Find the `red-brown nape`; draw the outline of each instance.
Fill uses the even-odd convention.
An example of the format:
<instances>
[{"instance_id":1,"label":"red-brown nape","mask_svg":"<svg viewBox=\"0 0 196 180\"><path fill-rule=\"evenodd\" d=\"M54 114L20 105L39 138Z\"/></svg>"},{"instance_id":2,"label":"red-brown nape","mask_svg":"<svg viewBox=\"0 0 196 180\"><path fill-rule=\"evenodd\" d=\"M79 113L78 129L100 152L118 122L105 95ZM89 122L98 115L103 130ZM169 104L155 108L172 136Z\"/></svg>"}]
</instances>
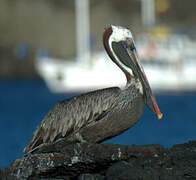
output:
<instances>
[{"instance_id":1,"label":"red-brown nape","mask_svg":"<svg viewBox=\"0 0 196 180\"><path fill-rule=\"evenodd\" d=\"M108 42L109 38L112 33L112 27L111 26L107 28L106 28L103 34L103 44L105 49L107 50L108 49L109 51L109 46ZM110 57L110 54L109 55Z\"/></svg>"},{"instance_id":2,"label":"red-brown nape","mask_svg":"<svg viewBox=\"0 0 196 180\"><path fill-rule=\"evenodd\" d=\"M103 44L105 49L107 53L111 59L124 73L126 77L128 83L129 81L130 83L131 77L131 76L129 72L120 65L118 61L113 54L112 50L111 52L111 47L109 45L109 38L112 34L113 33L112 26L108 26L110 27L106 28L103 34Z\"/></svg>"}]
</instances>

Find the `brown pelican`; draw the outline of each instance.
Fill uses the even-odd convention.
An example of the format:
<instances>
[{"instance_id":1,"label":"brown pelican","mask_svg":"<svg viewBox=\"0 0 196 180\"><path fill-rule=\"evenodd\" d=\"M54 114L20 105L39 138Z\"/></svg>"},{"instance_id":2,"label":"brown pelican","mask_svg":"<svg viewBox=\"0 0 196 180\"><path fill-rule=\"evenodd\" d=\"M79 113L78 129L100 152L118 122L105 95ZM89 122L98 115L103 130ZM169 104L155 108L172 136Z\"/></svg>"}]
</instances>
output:
<instances>
[{"instance_id":1,"label":"brown pelican","mask_svg":"<svg viewBox=\"0 0 196 180\"><path fill-rule=\"evenodd\" d=\"M24 151L26 153L36 152L36 150L43 145L54 143L62 139L68 142L88 142L97 143L121 133L129 128L138 121L142 113L144 104L146 104L148 108L158 115L159 120L162 116L152 92L146 76L139 60L132 35L129 29L122 27L112 25L105 29L103 36L103 43L106 51L111 59L125 74L127 81L126 86L122 89L115 87L98 90L84 94L68 99L59 102L48 112L35 132L34 135L26 147Z\"/></svg>"}]
</instances>

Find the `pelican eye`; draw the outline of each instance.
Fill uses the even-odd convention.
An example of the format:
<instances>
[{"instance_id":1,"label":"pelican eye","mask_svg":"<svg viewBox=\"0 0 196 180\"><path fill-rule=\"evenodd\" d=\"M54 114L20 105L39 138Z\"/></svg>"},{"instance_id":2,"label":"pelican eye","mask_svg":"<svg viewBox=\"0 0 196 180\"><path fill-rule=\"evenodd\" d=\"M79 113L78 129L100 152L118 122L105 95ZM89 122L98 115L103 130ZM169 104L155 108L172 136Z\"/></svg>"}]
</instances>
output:
<instances>
[{"instance_id":1,"label":"pelican eye","mask_svg":"<svg viewBox=\"0 0 196 180\"><path fill-rule=\"evenodd\" d=\"M129 38L126 38L126 40L125 47L131 50L131 51L136 49L135 45L134 44L133 39Z\"/></svg>"}]
</instances>

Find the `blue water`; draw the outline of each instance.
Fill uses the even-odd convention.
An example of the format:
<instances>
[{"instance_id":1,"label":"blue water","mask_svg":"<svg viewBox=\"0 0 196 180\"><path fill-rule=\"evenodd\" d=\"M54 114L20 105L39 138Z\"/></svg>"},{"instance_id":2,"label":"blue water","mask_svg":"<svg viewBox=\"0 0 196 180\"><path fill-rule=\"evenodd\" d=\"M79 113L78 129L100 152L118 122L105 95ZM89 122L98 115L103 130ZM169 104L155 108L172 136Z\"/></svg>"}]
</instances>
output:
<instances>
[{"instance_id":1,"label":"blue water","mask_svg":"<svg viewBox=\"0 0 196 180\"><path fill-rule=\"evenodd\" d=\"M22 156L23 154L23 149L32 135L34 130L40 123L43 117L56 102L74 95L75 94L54 94L50 93L43 81L36 79L0 79L0 134L0 167L3 168L9 165L14 160ZM138 145L147 144L160 144L166 147L170 147L174 144L186 142L186 141L196 139L196 93L182 93L173 93L155 94L160 108L164 115L162 120L157 120L156 116L152 112L145 108L142 116L139 122L133 127L124 133L106 142L112 143L125 144L134 144Z\"/></svg>"}]
</instances>

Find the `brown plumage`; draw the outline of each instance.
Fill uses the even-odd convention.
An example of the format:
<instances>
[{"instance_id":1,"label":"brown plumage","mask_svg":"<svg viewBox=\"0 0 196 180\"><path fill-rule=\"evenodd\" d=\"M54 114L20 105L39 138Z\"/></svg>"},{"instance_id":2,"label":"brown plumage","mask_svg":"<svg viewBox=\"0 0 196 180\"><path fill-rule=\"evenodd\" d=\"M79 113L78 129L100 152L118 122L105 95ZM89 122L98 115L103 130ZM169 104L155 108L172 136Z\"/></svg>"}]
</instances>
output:
<instances>
[{"instance_id":1,"label":"brown plumage","mask_svg":"<svg viewBox=\"0 0 196 180\"><path fill-rule=\"evenodd\" d=\"M147 80L142 68L138 61L134 46L133 40L129 30L125 28L113 26L106 29L103 36L104 46L111 59L118 65L125 74L127 81L127 86L123 89L116 87L98 90L77 96L57 103L46 115L42 121L40 126L38 127L29 143L25 148L24 152L29 153L36 152L41 146L54 143L62 139L68 142L75 142L77 141L82 142L86 141L96 143L119 134L129 128L135 123L137 122L142 113L143 109L144 103L154 112L160 117L161 115L160 111L153 96ZM132 73L131 75L127 68L132 68ZM116 35L116 30L120 34ZM116 44L111 44L112 41Z\"/></svg>"},{"instance_id":2,"label":"brown plumage","mask_svg":"<svg viewBox=\"0 0 196 180\"><path fill-rule=\"evenodd\" d=\"M58 103L48 112L35 132L34 135L29 143L26 147L24 151L26 153L30 152L40 145L47 143L51 143L56 141L62 138L67 138L67 141L83 141L98 142L115 135L113 134L120 133L131 126L134 122L136 120L132 120L130 115L127 120L124 116L124 122L128 121L129 126L125 125L120 131L121 132L116 132L123 123L121 124L119 117L124 109L124 111L131 109L127 106L132 106L131 102L136 99L143 99L141 94L134 97L132 97L133 93L137 91L133 85L130 89L132 89L131 94L128 88L122 92L118 87L104 89L91 92L70 99L64 100ZM101 137L98 133L94 133L96 137L89 135L95 132L95 128L92 132L86 130L85 137L80 134L80 130L83 130L88 127L89 128L101 121L109 118L112 120L115 125L116 123L115 131L112 124L110 124L108 120L109 125L103 124L103 129L105 125L108 128L111 128L112 133L108 133L108 131L104 133L102 128L101 130L100 128L100 132L103 133ZM130 97L130 103L125 101ZM135 112L137 112L138 107L134 105L135 109L136 107ZM143 110L139 110L142 111L137 115L140 116ZM140 104L141 108L144 104ZM104 138L104 134L107 134ZM117 124L116 121L119 121ZM120 113L118 116L118 112Z\"/></svg>"}]
</instances>

